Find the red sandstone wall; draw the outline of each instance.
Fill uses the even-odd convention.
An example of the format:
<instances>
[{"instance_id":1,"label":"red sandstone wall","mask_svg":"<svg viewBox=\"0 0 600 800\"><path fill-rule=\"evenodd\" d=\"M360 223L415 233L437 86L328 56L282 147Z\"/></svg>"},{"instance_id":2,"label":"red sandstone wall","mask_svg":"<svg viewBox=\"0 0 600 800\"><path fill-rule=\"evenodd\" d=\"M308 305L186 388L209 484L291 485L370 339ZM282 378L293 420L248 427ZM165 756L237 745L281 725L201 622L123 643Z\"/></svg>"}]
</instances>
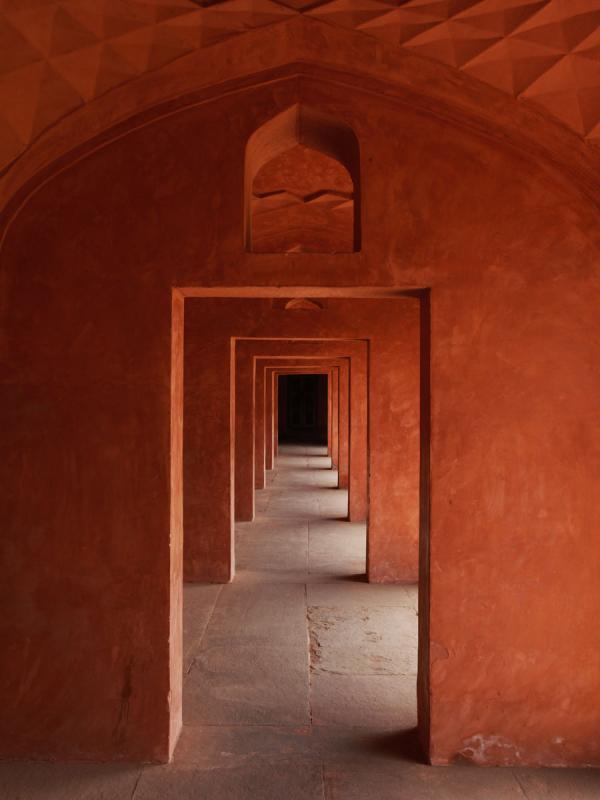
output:
<instances>
[{"instance_id":1,"label":"red sandstone wall","mask_svg":"<svg viewBox=\"0 0 600 800\"><path fill-rule=\"evenodd\" d=\"M431 287L432 349L431 531L429 575L431 658L421 660L430 704L430 757L438 763L466 757L480 763L599 764L599 675L596 477L599 473L598 210L592 199L593 176L567 169L568 156L549 160L533 141L492 136L396 96L323 82L292 79L237 93L139 128L82 158L27 197L10 225L0 253L2 325L1 518L5 521L2 584L2 722L0 749L3 755L69 758L165 758L169 748L169 638L170 338L171 286L230 284L325 285L388 285ZM327 257L307 255L270 256L243 252L243 145L256 126L299 98L340 115L355 128L362 147L362 253Z\"/></svg>"}]
</instances>

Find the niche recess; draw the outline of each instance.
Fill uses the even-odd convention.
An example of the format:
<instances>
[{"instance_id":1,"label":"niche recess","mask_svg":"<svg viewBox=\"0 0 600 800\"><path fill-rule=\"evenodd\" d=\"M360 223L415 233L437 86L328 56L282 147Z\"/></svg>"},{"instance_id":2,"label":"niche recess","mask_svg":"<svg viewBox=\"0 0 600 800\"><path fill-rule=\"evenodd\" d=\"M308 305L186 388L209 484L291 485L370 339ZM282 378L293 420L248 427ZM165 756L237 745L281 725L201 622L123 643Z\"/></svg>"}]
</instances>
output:
<instances>
[{"instance_id":1,"label":"niche recess","mask_svg":"<svg viewBox=\"0 0 600 800\"><path fill-rule=\"evenodd\" d=\"M249 251L263 253L321 253L328 254L354 252L360 250L360 170L358 141L352 129L343 121L303 105L295 105L270 120L252 134L247 144L245 166L246 246Z\"/></svg>"}]
</instances>

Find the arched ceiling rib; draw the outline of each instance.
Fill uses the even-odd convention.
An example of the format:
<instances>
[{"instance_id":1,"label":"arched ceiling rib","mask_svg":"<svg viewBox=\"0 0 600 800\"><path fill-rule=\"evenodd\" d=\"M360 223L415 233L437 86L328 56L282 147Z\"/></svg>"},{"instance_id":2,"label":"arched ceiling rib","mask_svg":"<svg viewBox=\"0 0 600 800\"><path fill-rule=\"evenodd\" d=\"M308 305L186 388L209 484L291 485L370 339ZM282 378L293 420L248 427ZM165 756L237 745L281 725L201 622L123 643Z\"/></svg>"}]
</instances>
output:
<instances>
[{"instance_id":1,"label":"arched ceiling rib","mask_svg":"<svg viewBox=\"0 0 600 800\"><path fill-rule=\"evenodd\" d=\"M600 0L276 0L51 0L0 0L0 170L20 155L46 129L60 119L107 92L194 51L268 25L277 25L301 13L325 24L350 29L445 64L510 95L539 106L593 144L600 144Z\"/></svg>"}]
</instances>

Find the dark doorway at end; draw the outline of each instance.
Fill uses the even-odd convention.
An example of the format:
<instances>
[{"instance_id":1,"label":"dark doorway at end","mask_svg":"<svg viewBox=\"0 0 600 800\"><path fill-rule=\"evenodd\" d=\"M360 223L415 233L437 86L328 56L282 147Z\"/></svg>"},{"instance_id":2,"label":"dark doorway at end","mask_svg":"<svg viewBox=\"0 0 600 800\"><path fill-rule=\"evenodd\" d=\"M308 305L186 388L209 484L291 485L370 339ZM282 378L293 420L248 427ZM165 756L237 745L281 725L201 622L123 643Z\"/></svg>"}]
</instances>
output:
<instances>
[{"instance_id":1,"label":"dark doorway at end","mask_svg":"<svg viewBox=\"0 0 600 800\"><path fill-rule=\"evenodd\" d=\"M279 442L286 443L327 444L328 436L328 383L326 374L279 375L278 406L278 432Z\"/></svg>"}]
</instances>

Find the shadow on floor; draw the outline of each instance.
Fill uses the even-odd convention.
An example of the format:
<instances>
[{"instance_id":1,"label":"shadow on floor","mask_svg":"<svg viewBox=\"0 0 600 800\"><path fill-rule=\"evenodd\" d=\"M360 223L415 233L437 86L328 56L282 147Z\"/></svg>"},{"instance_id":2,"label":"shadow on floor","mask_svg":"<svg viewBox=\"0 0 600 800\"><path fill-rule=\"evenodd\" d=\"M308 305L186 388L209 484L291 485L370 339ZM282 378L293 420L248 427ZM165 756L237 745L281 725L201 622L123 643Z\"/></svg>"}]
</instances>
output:
<instances>
[{"instance_id":1,"label":"shadow on floor","mask_svg":"<svg viewBox=\"0 0 600 800\"><path fill-rule=\"evenodd\" d=\"M359 582L366 583L368 582L366 573L357 573L359 574L344 575L336 576L336 580L343 581Z\"/></svg>"},{"instance_id":2,"label":"shadow on floor","mask_svg":"<svg viewBox=\"0 0 600 800\"><path fill-rule=\"evenodd\" d=\"M419 740L417 727L406 730L382 733L369 736L365 741L365 751L376 756L396 761L400 759L405 761L422 764L426 764Z\"/></svg>"}]
</instances>

